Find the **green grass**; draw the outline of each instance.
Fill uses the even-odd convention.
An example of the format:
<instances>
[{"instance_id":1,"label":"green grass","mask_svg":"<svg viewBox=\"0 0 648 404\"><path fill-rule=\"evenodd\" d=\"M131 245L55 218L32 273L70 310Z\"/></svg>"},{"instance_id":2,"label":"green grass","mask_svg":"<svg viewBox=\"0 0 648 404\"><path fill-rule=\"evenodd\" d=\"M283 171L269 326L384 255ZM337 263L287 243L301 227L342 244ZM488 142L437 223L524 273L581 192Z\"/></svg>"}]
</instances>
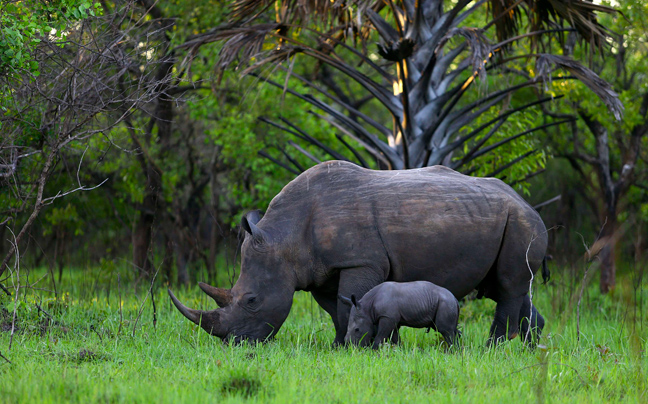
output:
<instances>
[{"instance_id":1,"label":"green grass","mask_svg":"<svg viewBox=\"0 0 648 404\"><path fill-rule=\"evenodd\" d=\"M581 304L581 340L576 342L576 295L579 285L561 281L535 288L534 302L548 322L542 342L547 349L526 350L518 339L490 350L484 347L495 304L487 300L467 302L462 307L460 326L464 334L462 351L446 354L438 334L406 328L402 332L402 346L386 346L379 351L330 348L334 333L331 320L306 293L297 293L291 314L273 343L255 346L229 346L212 337L182 317L171 304L163 286L156 291L157 325L153 328L151 303L147 300L133 336L133 326L147 289L145 284L122 286L123 316L121 327L116 277L80 271L58 286L61 299L45 298L50 293L21 290L18 329L9 351L10 332L0 330L0 352L13 363L0 359L0 402L81 402L172 402L343 402L505 402L648 402L646 377L648 377L646 323L634 319L647 311L648 293L643 289L643 310L636 306L630 289L623 281L614 295L602 296L592 287L588 288ZM213 308L213 304L197 287L176 291L179 298L191 307ZM37 302L59 322L49 325L46 316L35 308ZM7 312L0 314L0 326L7 323ZM0 306L13 307L9 300L3 296Z\"/></svg>"}]
</instances>

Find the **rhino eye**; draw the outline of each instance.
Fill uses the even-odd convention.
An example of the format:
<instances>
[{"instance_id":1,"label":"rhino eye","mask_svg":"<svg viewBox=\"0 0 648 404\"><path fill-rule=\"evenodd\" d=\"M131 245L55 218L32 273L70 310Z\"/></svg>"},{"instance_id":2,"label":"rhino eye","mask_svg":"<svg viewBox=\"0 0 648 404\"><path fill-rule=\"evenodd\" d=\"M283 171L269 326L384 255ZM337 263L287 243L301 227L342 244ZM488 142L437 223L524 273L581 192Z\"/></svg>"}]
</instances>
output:
<instances>
[{"instance_id":1,"label":"rhino eye","mask_svg":"<svg viewBox=\"0 0 648 404\"><path fill-rule=\"evenodd\" d=\"M248 300L248 304L252 304L256 302L256 297L250 297Z\"/></svg>"},{"instance_id":2,"label":"rhino eye","mask_svg":"<svg viewBox=\"0 0 648 404\"><path fill-rule=\"evenodd\" d=\"M355 328L355 332L360 332L360 329L359 328Z\"/></svg>"}]
</instances>

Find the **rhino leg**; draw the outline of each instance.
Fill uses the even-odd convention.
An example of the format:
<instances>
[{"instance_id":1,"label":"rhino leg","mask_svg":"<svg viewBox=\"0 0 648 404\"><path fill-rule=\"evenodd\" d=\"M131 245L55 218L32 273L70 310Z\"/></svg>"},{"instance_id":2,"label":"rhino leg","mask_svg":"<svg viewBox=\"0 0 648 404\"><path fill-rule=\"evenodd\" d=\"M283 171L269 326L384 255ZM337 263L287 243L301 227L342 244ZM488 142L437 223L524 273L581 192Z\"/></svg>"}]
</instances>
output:
<instances>
[{"instance_id":1,"label":"rhino leg","mask_svg":"<svg viewBox=\"0 0 648 404\"><path fill-rule=\"evenodd\" d=\"M313 290L311 293L314 299L331 317L335 327L336 335L333 343L333 347L339 346L344 344L344 338L347 330L341 328L338 319L338 312L337 295L335 292L331 293L330 291Z\"/></svg>"},{"instance_id":2,"label":"rhino leg","mask_svg":"<svg viewBox=\"0 0 648 404\"><path fill-rule=\"evenodd\" d=\"M529 220L528 212L512 210L509 214L495 268L493 283L487 295L497 302L495 317L491 327L488 345L498 344L506 339L511 339L519 335L520 315L524 301L527 295L532 275L541 265L546 252L547 244L546 230L541 220Z\"/></svg>"},{"instance_id":3,"label":"rhino leg","mask_svg":"<svg viewBox=\"0 0 648 404\"><path fill-rule=\"evenodd\" d=\"M513 339L519 334L519 318L523 302L523 296L514 298L500 299L497 303L494 320L491 327L487 346L497 345L507 339Z\"/></svg>"},{"instance_id":4,"label":"rhino leg","mask_svg":"<svg viewBox=\"0 0 648 404\"><path fill-rule=\"evenodd\" d=\"M396 327L392 333L391 336L391 343L395 345L398 345L400 342L399 331L399 327Z\"/></svg>"},{"instance_id":5,"label":"rhino leg","mask_svg":"<svg viewBox=\"0 0 648 404\"><path fill-rule=\"evenodd\" d=\"M539 342L540 338L545 322L543 318L532 304L528 295L525 295L520 312L521 326L520 338L530 347L532 347ZM529 316L531 320L529 322Z\"/></svg>"},{"instance_id":6,"label":"rhino leg","mask_svg":"<svg viewBox=\"0 0 648 404\"><path fill-rule=\"evenodd\" d=\"M355 295L356 299L361 299L364 294L376 286L384 281L383 271L367 267L355 267L342 270L340 273L340 277L338 291L338 295L347 296ZM348 327L349 317L351 306L343 304L337 304L338 321L341 331L343 340Z\"/></svg>"},{"instance_id":7,"label":"rhino leg","mask_svg":"<svg viewBox=\"0 0 648 404\"><path fill-rule=\"evenodd\" d=\"M374 350L379 348L380 345L385 342L390 340L392 338L393 334L399 332L397 331L398 321L388 317L381 317L379 320L377 329L376 333L372 347Z\"/></svg>"}]
</instances>

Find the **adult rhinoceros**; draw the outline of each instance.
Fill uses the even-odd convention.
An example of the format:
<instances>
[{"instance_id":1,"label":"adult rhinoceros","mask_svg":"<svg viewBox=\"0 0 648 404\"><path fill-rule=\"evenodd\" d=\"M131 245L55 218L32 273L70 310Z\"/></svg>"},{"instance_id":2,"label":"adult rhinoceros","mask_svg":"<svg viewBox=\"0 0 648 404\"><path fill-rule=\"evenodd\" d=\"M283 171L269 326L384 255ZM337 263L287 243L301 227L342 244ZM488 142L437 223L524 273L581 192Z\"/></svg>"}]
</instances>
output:
<instances>
[{"instance_id":1,"label":"adult rhinoceros","mask_svg":"<svg viewBox=\"0 0 648 404\"><path fill-rule=\"evenodd\" d=\"M201 283L201 288L223 308L211 311L189 309L177 300L170 290L170 297L182 314L211 334L227 340L264 340L277 332L289 314L295 290L310 291L321 307L331 315L336 331L335 344L343 343L349 318L349 306L338 302L338 295L360 297L375 286L386 281L429 281L448 289L459 299L476 289L483 295L497 302L495 317L490 330L489 342L502 340L508 328L508 338L515 338L522 323L522 338L538 337L545 322L530 301L528 294L530 278L541 265L547 246L546 229L538 213L511 188L498 179L470 177L441 166L399 171L377 171L365 169L348 162L330 161L307 170L287 185L271 202L264 216L257 212L248 213L241 221L246 233L242 246L240 277L231 290L217 288ZM529 318L534 326L529 334Z\"/></svg>"}]
</instances>

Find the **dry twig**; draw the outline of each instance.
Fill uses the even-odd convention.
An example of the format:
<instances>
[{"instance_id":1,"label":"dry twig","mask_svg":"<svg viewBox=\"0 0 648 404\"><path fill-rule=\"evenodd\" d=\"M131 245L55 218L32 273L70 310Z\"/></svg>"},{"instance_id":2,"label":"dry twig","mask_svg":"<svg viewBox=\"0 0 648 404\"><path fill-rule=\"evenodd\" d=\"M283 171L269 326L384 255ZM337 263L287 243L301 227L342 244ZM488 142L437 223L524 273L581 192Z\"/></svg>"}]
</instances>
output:
<instances>
[{"instance_id":1,"label":"dry twig","mask_svg":"<svg viewBox=\"0 0 648 404\"><path fill-rule=\"evenodd\" d=\"M0 357L10 364L11 364L13 363L0 352Z\"/></svg>"},{"instance_id":2,"label":"dry twig","mask_svg":"<svg viewBox=\"0 0 648 404\"><path fill-rule=\"evenodd\" d=\"M140 318L143 311L144 305L148 297L152 292L153 286L154 286L154 282L162 265L162 262L158 267L151 281L151 283L148 292L145 296L145 298L139 310L138 316L137 317L134 323L132 335L134 338L137 324L139 319ZM155 310L154 312L154 318L155 316Z\"/></svg>"}]
</instances>

